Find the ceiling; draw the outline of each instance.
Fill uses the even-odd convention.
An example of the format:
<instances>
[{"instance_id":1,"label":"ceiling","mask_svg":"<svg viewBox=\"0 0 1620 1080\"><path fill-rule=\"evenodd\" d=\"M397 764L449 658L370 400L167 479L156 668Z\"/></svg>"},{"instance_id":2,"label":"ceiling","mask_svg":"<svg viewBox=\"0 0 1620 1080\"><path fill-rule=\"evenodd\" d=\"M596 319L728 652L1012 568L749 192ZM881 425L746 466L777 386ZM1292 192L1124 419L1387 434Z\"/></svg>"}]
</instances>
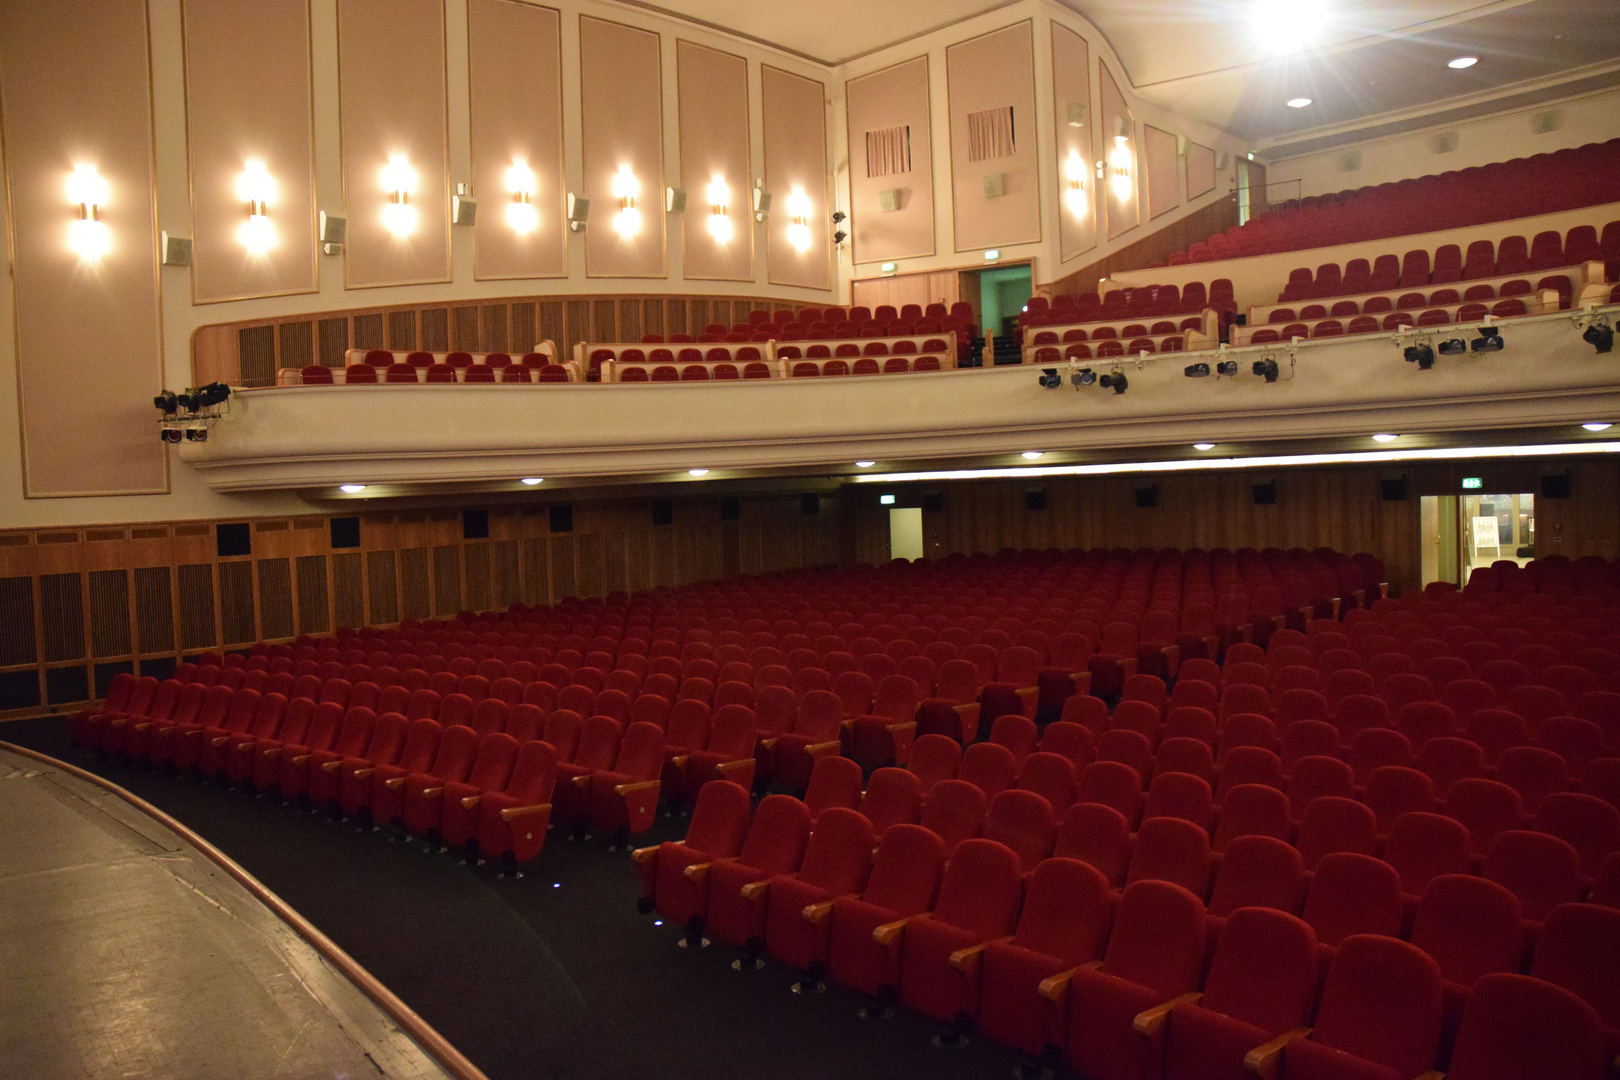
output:
<instances>
[{"instance_id":1,"label":"ceiling","mask_svg":"<svg viewBox=\"0 0 1620 1080\"><path fill-rule=\"evenodd\" d=\"M1327 21L1315 49L1285 57L1264 55L1255 41L1248 0L1058 0L1094 23L1117 52L1137 93L1155 104L1227 132L1274 158L1365 138L1559 98L1620 83L1620 23L1613 0L1326 0ZM900 0L882 5L865 0L824 0L814 5L747 0L621 0L628 3L762 41L832 66L1010 4L1013 0ZM1460 72L1445 65L1457 55L1477 55L1479 64ZM1313 104L1294 110L1285 101L1308 96Z\"/></svg>"}]
</instances>

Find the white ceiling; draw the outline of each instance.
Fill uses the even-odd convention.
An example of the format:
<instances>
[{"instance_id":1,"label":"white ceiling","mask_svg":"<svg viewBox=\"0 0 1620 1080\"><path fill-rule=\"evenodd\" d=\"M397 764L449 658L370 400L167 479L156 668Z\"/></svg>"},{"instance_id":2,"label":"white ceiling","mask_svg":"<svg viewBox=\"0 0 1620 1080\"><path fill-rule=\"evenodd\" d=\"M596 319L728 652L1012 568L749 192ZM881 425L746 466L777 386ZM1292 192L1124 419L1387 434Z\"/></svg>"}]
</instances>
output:
<instances>
[{"instance_id":1,"label":"white ceiling","mask_svg":"<svg viewBox=\"0 0 1620 1080\"><path fill-rule=\"evenodd\" d=\"M1280 155L1436 122L1436 112L1447 121L1620 83L1620 2L1611 0L1327 0L1330 16L1321 41L1312 51L1282 58L1259 54L1250 20L1250 0L1058 0L1095 24L1121 58L1127 78L1143 98ZM763 41L832 66L1004 6L1011 0L821 0L813 4L764 0L621 0L630 4ZM1462 54L1479 55L1479 65L1464 71L1449 70L1445 61ZM1285 107L1286 98L1311 96L1314 105L1298 110Z\"/></svg>"}]
</instances>

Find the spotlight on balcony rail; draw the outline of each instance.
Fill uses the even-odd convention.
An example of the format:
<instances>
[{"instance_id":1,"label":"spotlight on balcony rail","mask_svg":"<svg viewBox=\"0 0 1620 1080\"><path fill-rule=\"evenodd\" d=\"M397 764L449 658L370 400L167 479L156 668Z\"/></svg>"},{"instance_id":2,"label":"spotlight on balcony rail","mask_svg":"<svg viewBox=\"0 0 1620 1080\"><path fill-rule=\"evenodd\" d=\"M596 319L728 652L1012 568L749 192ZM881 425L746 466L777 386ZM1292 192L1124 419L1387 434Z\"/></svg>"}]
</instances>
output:
<instances>
[{"instance_id":1,"label":"spotlight on balcony rail","mask_svg":"<svg viewBox=\"0 0 1620 1080\"><path fill-rule=\"evenodd\" d=\"M1438 354L1447 356L1465 354L1468 350L1467 342L1460 338L1452 338L1440 342L1436 348Z\"/></svg>"},{"instance_id":2,"label":"spotlight on balcony rail","mask_svg":"<svg viewBox=\"0 0 1620 1080\"><path fill-rule=\"evenodd\" d=\"M1082 368L1071 372L1071 382L1077 389L1084 386L1093 386L1097 380L1097 376L1092 368Z\"/></svg>"},{"instance_id":3,"label":"spotlight on balcony rail","mask_svg":"<svg viewBox=\"0 0 1620 1080\"><path fill-rule=\"evenodd\" d=\"M1598 354L1611 353L1614 343L1614 329L1606 316L1594 316L1582 335L1583 340L1592 345Z\"/></svg>"},{"instance_id":4,"label":"spotlight on balcony rail","mask_svg":"<svg viewBox=\"0 0 1620 1080\"><path fill-rule=\"evenodd\" d=\"M1237 361L1228 360L1218 362L1215 369L1218 376L1236 376L1239 372L1239 365Z\"/></svg>"},{"instance_id":5,"label":"spotlight on balcony rail","mask_svg":"<svg viewBox=\"0 0 1620 1080\"><path fill-rule=\"evenodd\" d=\"M1039 385L1048 390L1061 388L1062 380L1056 368L1043 368L1038 377Z\"/></svg>"},{"instance_id":6,"label":"spotlight on balcony rail","mask_svg":"<svg viewBox=\"0 0 1620 1080\"><path fill-rule=\"evenodd\" d=\"M1279 366L1275 358L1267 357L1253 362L1251 368L1253 374L1263 377L1267 383L1273 383L1278 380L1280 372Z\"/></svg>"},{"instance_id":7,"label":"spotlight on balcony rail","mask_svg":"<svg viewBox=\"0 0 1620 1080\"><path fill-rule=\"evenodd\" d=\"M1435 350L1427 344L1421 342L1404 348L1404 354L1405 360L1410 363L1416 363L1421 370L1429 370L1433 368L1435 361Z\"/></svg>"},{"instance_id":8,"label":"spotlight on balcony rail","mask_svg":"<svg viewBox=\"0 0 1620 1080\"><path fill-rule=\"evenodd\" d=\"M1103 375L1099 381L1102 387L1113 390L1116 395L1121 395L1125 393L1129 384L1127 377L1122 371L1116 369L1108 374Z\"/></svg>"},{"instance_id":9,"label":"spotlight on balcony rail","mask_svg":"<svg viewBox=\"0 0 1620 1080\"><path fill-rule=\"evenodd\" d=\"M1200 362L1188 365L1184 369L1184 376L1191 378L1200 378L1210 376L1211 370L1209 363Z\"/></svg>"},{"instance_id":10,"label":"spotlight on balcony rail","mask_svg":"<svg viewBox=\"0 0 1620 1080\"><path fill-rule=\"evenodd\" d=\"M1504 347L1499 328L1492 326L1483 326L1478 329L1479 337L1470 343L1471 350L1476 353L1501 351Z\"/></svg>"}]
</instances>

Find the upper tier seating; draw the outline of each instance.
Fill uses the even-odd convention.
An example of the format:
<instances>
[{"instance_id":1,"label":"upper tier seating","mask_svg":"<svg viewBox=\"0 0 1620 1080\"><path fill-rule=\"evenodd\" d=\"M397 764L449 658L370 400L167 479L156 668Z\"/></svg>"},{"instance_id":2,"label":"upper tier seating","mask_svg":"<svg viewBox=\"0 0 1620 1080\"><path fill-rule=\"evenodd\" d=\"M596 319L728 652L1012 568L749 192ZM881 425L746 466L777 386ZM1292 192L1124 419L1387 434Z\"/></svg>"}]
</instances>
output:
<instances>
[{"instance_id":1,"label":"upper tier seating","mask_svg":"<svg viewBox=\"0 0 1620 1080\"><path fill-rule=\"evenodd\" d=\"M1620 201L1620 138L1616 140L1355 190L1295 200L1169 256L1169 266L1296 250L1482 224Z\"/></svg>"},{"instance_id":2,"label":"upper tier seating","mask_svg":"<svg viewBox=\"0 0 1620 1080\"><path fill-rule=\"evenodd\" d=\"M277 386L409 384L531 384L581 381L579 368L570 363L557 364L555 344L547 340L538 344L536 350L517 357L505 352L475 353L463 351L436 353L421 350L393 351L385 349L347 350L343 368L332 368L317 364L298 369L285 367L277 372Z\"/></svg>"}]
</instances>

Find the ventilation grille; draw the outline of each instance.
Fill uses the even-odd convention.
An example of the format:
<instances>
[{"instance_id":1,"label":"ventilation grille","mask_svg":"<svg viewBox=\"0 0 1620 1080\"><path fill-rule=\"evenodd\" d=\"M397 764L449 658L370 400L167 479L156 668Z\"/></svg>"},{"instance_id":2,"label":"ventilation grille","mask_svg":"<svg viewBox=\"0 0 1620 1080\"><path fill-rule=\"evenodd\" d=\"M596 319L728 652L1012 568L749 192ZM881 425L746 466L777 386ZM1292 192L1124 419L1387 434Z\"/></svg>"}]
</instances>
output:
<instances>
[{"instance_id":1,"label":"ventilation grille","mask_svg":"<svg viewBox=\"0 0 1620 1080\"><path fill-rule=\"evenodd\" d=\"M492 607L490 596L490 545L486 543L467 544L464 551L466 580L466 606L473 611L486 611Z\"/></svg>"},{"instance_id":2,"label":"ventilation grille","mask_svg":"<svg viewBox=\"0 0 1620 1080\"><path fill-rule=\"evenodd\" d=\"M136 627L139 650L142 654L171 653L175 650L175 638L173 604L171 593L171 572L169 567L136 568L134 575L136 602Z\"/></svg>"},{"instance_id":3,"label":"ventilation grille","mask_svg":"<svg viewBox=\"0 0 1620 1080\"><path fill-rule=\"evenodd\" d=\"M320 364L331 367L342 367L345 363L345 353L348 347L348 319L344 317L321 319L318 325L320 356Z\"/></svg>"},{"instance_id":4,"label":"ventilation grille","mask_svg":"<svg viewBox=\"0 0 1620 1080\"><path fill-rule=\"evenodd\" d=\"M321 555L300 556L296 562L298 621L298 633L303 634L318 634L327 632L331 629L329 597L326 574L326 557Z\"/></svg>"},{"instance_id":5,"label":"ventilation grille","mask_svg":"<svg viewBox=\"0 0 1620 1080\"><path fill-rule=\"evenodd\" d=\"M366 560L369 596L369 622L374 625L384 625L396 623L401 619L396 581L395 552L386 550L367 553ZM340 604L342 599L342 591L340 587Z\"/></svg>"},{"instance_id":6,"label":"ventilation grille","mask_svg":"<svg viewBox=\"0 0 1620 1080\"><path fill-rule=\"evenodd\" d=\"M441 352L449 350L448 309L440 308L431 308L420 311L421 349Z\"/></svg>"},{"instance_id":7,"label":"ventilation grille","mask_svg":"<svg viewBox=\"0 0 1620 1080\"><path fill-rule=\"evenodd\" d=\"M135 528L130 531L131 538L136 540L149 539L160 539L169 537L169 529L165 526L153 527Z\"/></svg>"},{"instance_id":8,"label":"ventilation grille","mask_svg":"<svg viewBox=\"0 0 1620 1080\"><path fill-rule=\"evenodd\" d=\"M493 579L493 608L505 609L514 603L523 601L519 564L520 560L519 542L515 540L494 542L492 563Z\"/></svg>"},{"instance_id":9,"label":"ventilation grille","mask_svg":"<svg viewBox=\"0 0 1620 1080\"><path fill-rule=\"evenodd\" d=\"M555 602L576 595L576 586L574 540L572 536L552 537L551 544L552 593Z\"/></svg>"},{"instance_id":10,"label":"ventilation grille","mask_svg":"<svg viewBox=\"0 0 1620 1080\"><path fill-rule=\"evenodd\" d=\"M288 558L259 560L258 565L261 628L260 637L267 640L294 637L291 573L291 567Z\"/></svg>"},{"instance_id":11,"label":"ventilation grille","mask_svg":"<svg viewBox=\"0 0 1620 1080\"><path fill-rule=\"evenodd\" d=\"M478 351L478 308L473 305L452 308L452 348L459 350Z\"/></svg>"},{"instance_id":12,"label":"ventilation grille","mask_svg":"<svg viewBox=\"0 0 1620 1080\"><path fill-rule=\"evenodd\" d=\"M353 320L353 348L360 349L385 348L384 317L381 312L362 315L356 315Z\"/></svg>"},{"instance_id":13,"label":"ventilation grille","mask_svg":"<svg viewBox=\"0 0 1620 1080\"><path fill-rule=\"evenodd\" d=\"M249 561L219 563L218 569L221 619L225 645L250 643L256 640L254 609L253 568Z\"/></svg>"},{"instance_id":14,"label":"ventilation grille","mask_svg":"<svg viewBox=\"0 0 1620 1080\"><path fill-rule=\"evenodd\" d=\"M416 348L416 318L412 310L390 311L387 316L387 332L388 348L396 350L412 350Z\"/></svg>"},{"instance_id":15,"label":"ventilation grille","mask_svg":"<svg viewBox=\"0 0 1620 1080\"><path fill-rule=\"evenodd\" d=\"M518 302L511 305L511 351L515 353L526 353L532 350L537 342L537 305L533 302Z\"/></svg>"},{"instance_id":16,"label":"ventilation grille","mask_svg":"<svg viewBox=\"0 0 1620 1080\"><path fill-rule=\"evenodd\" d=\"M401 610L404 618L420 619L427 618L432 614L429 589L428 570L428 553L426 548L412 548L399 551Z\"/></svg>"},{"instance_id":17,"label":"ventilation grille","mask_svg":"<svg viewBox=\"0 0 1620 1080\"><path fill-rule=\"evenodd\" d=\"M44 635L44 659L47 663L85 659L85 632L82 597L82 586L79 573L44 575L40 577L41 612Z\"/></svg>"},{"instance_id":18,"label":"ventilation grille","mask_svg":"<svg viewBox=\"0 0 1620 1080\"><path fill-rule=\"evenodd\" d=\"M314 363L314 345L313 324L308 321L281 323L278 330L279 366L284 369L300 369Z\"/></svg>"},{"instance_id":19,"label":"ventilation grille","mask_svg":"<svg viewBox=\"0 0 1620 1080\"><path fill-rule=\"evenodd\" d=\"M527 539L522 542L523 576L526 587L523 602L532 605L551 603L547 554L549 541L545 539Z\"/></svg>"},{"instance_id":20,"label":"ventilation grille","mask_svg":"<svg viewBox=\"0 0 1620 1080\"><path fill-rule=\"evenodd\" d=\"M1014 114L1012 106L1005 106L968 114L967 119L969 148L968 157L970 163L1014 156L1016 152Z\"/></svg>"},{"instance_id":21,"label":"ventilation grille","mask_svg":"<svg viewBox=\"0 0 1620 1080\"><path fill-rule=\"evenodd\" d=\"M508 307L503 304L484 306L481 310L482 334L482 351L508 351Z\"/></svg>"},{"instance_id":22,"label":"ventilation grille","mask_svg":"<svg viewBox=\"0 0 1620 1080\"><path fill-rule=\"evenodd\" d=\"M867 177L879 177L912 172L911 147L909 125L897 125L892 127L870 130L866 134Z\"/></svg>"},{"instance_id":23,"label":"ventilation grille","mask_svg":"<svg viewBox=\"0 0 1620 1080\"><path fill-rule=\"evenodd\" d=\"M128 576L124 570L92 571L88 574L89 583L92 649L95 657L113 657L130 655L132 651L129 611L129 595Z\"/></svg>"},{"instance_id":24,"label":"ventilation grille","mask_svg":"<svg viewBox=\"0 0 1620 1080\"><path fill-rule=\"evenodd\" d=\"M274 384L276 368L275 345L275 327L270 325L241 328L239 332L239 362L242 384L248 386L266 386Z\"/></svg>"},{"instance_id":25,"label":"ventilation grille","mask_svg":"<svg viewBox=\"0 0 1620 1080\"><path fill-rule=\"evenodd\" d=\"M451 616L461 610L460 549L457 545L436 546L433 551L434 605L433 613L438 616Z\"/></svg>"},{"instance_id":26,"label":"ventilation grille","mask_svg":"<svg viewBox=\"0 0 1620 1080\"><path fill-rule=\"evenodd\" d=\"M204 564L181 565L178 572L182 649L188 651L211 647L217 644L217 634L212 573L212 565Z\"/></svg>"},{"instance_id":27,"label":"ventilation grille","mask_svg":"<svg viewBox=\"0 0 1620 1080\"><path fill-rule=\"evenodd\" d=\"M31 577L0 578L0 665L12 666L37 663L37 647L35 633L33 586Z\"/></svg>"}]
</instances>

